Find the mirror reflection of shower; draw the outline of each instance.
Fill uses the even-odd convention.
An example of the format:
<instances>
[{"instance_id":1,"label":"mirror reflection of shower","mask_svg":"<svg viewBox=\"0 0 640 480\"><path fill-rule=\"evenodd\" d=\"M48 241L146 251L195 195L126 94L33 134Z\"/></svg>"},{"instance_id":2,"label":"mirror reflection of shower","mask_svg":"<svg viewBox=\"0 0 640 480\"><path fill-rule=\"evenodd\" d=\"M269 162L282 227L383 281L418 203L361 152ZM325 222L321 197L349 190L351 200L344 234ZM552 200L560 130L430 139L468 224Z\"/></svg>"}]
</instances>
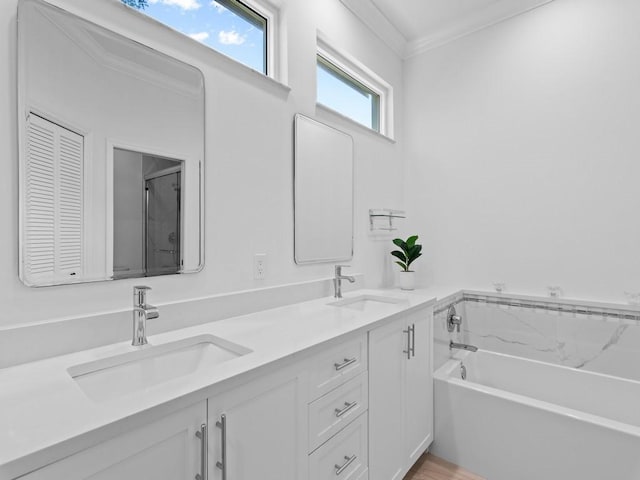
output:
<instances>
[{"instance_id":1,"label":"mirror reflection of shower","mask_svg":"<svg viewBox=\"0 0 640 480\"><path fill-rule=\"evenodd\" d=\"M182 266L181 244L182 216L181 208L182 204L183 161L123 149L114 148L114 227L113 278L121 278L162 275L180 273Z\"/></svg>"}]
</instances>

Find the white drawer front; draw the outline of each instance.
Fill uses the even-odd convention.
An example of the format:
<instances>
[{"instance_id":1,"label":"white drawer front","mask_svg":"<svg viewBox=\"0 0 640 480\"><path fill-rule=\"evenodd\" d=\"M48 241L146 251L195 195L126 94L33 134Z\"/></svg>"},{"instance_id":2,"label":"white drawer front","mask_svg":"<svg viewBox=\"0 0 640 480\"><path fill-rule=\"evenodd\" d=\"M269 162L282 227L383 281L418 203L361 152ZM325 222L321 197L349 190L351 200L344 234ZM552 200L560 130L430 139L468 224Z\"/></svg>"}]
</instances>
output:
<instances>
[{"instance_id":1,"label":"white drawer front","mask_svg":"<svg viewBox=\"0 0 640 480\"><path fill-rule=\"evenodd\" d=\"M309 480L368 480L367 412L365 412L349 425L309 456Z\"/></svg>"},{"instance_id":2,"label":"white drawer front","mask_svg":"<svg viewBox=\"0 0 640 480\"><path fill-rule=\"evenodd\" d=\"M358 376L313 402L309 406L309 451L313 451L361 414L368 409L368 379L367 372L363 372Z\"/></svg>"},{"instance_id":3,"label":"white drawer front","mask_svg":"<svg viewBox=\"0 0 640 480\"><path fill-rule=\"evenodd\" d=\"M367 369L367 350L366 333L356 338L331 348L315 357L312 361L309 374L310 384L309 401L313 401L350 379L355 377Z\"/></svg>"}]
</instances>

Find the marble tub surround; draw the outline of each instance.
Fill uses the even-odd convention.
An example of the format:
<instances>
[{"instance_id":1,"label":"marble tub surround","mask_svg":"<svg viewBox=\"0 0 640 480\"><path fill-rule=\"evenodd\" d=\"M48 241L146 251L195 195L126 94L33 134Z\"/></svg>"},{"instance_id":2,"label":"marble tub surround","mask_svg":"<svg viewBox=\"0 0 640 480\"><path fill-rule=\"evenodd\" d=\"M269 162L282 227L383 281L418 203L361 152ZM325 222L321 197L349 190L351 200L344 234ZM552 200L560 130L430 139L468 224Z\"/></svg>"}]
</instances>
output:
<instances>
[{"instance_id":1,"label":"marble tub surround","mask_svg":"<svg viewBox=\"0 0 640 480\"><path fill-rule=\"evenodd\" d=\"M462 330L460 340L488 350L631 379L640 381L640 372L637 367L640 362L640 308L636 306L598 303L491 293L464 291L462 295L464 307ZM443 338L440 317L445 314L435 314L435 337Z\"/></svg>"},{"instance_id":2,"label":"marble tub surround","mask_svg":"<svg viewBox=\"0 0 640 480\"><path fill-rule=\"evenodd\" d=\"M401 292L397 290L360 290L344 294L345 298L369 295L398 298L400 303L377 302L363 311L331 305L333 297L326 297L158 334L149 335L150 345L158 345L198 335L213 335L251 350L248 354L192 374L108 401L95 402L85 395L68 373L69 367L136 350L130 344L130 339L109 345L6 368L0 371L0 479L12 478L39 467L46 463L97 443L116 434L124 425L131 427L162 416L177 408L195 403L263 373L295 358L302 358L346 337L359 334L399 315L424 307L433 301L433 294L428 291Z\"/></svg>"}]
</instances>

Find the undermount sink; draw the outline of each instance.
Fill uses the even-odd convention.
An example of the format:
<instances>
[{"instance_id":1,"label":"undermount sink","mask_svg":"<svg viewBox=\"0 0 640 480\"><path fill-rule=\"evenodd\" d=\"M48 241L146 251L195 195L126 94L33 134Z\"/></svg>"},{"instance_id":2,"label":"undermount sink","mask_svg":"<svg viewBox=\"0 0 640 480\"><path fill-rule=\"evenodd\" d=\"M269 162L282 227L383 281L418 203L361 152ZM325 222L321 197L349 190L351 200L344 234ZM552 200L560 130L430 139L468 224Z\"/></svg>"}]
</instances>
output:
<instances>
[{"instance_id":1,"label":"undermount sink","mask_svg":"<svg viewBox=\"0 0 640 480\"><path fill-rule=\"evenodd\" d=\"M346 298L333 302L329 303L329 305L348 308L354 310L365 311L377 308L385 305L406 303L407 299L393 297L389 297L377 295L369 295L365 294L350 298Z\"/></svg>"},{"instance_id":2,"label":"undermount sink","mask_svg":"<svg viewBox=\"0 0 640 480\"><path fill-rule=\"evenodd\" d=\"M144 347L138 350L70 367L68 373L88 397L95 401L100 402L142 391L152 387L193 373L201 369L208 369L217 365L250 353L252 350L212 335L200 335L160 345Z\"/></svg>"}]
</instances>

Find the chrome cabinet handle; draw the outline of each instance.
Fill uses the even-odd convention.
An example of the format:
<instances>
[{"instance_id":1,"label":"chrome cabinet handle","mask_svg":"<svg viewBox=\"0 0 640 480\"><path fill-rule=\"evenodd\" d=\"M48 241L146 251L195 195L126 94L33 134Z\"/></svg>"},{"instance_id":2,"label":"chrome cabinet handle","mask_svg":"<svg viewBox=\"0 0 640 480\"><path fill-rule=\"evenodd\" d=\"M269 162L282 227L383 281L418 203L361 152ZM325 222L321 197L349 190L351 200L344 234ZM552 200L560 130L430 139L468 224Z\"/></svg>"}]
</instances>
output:
<instances>
[{"instance_id":1,"label":"chrome cabinet handle","mask_svg":"<svg viewBox=\"0 0 640 480\"><path fill-rule=\"evenodd\" d=\"M355 401L350 403L349 402L345 402L345 407L341 409L336 408L335 411L335 416L339 418L355 407L359 404Z\"/></svg>"},{"instance_id":2,"label":"chrome cabinet handle","mask_svg":"<svg viewBox=\"0 0 640 480\"><path fill-rule=\"evenodd\" d=\"M222 471L222 480L227 480L227 437L227 430L226 415L222 414L219 421L216 422L216 427L220 428L221 432L221 461L216 462L216 467Z\"/></svg>"},{"instance_id":3,"label":"chrome cabinet handle","mask_svg":"<svg viewBox=\"0 0 640 480\"><path fill-rule=\"evenodd\" d=\"M407 350L403 350L403 353L407 354L407 359L411 359L411 357L415 357L415 324L413 324L409 326L408 325L407 330L403 330L403 333L407 333Z\"/></svg>"},{"instance_id":4,"label":"chrome cabinet handle","mask_svg":"<svg viewBox=\"0 0 640 480\"><path fill-rule=\"evenodd\" d=\"M411 345L411 356L414 357L415 357L415 324L412 324L411 328L410 326L411 334L411 340L412 338Z\"/></svg>"},{"instance_id":5,"label":"chrome cabinet handle","mask_svg":"<svg viewBox=\"0 0 640 480\"><path fill-rule=\"evenodd\" d=\"M404 352L403 353L407 354L407 359L411 359L411 327L408 327L407 330L402 330L404 331L402 332L407 334L407 349L402 351Z\"/></svg>"},{"instance_id":6,"label":"chrome cabinet handle","mask_svg":"<svg viewBox=\"0 0 640 480\"><path fill-rule=\"evenodd\" d=\"M195 475L195 480L208 480L208 441L207 426L206 424L202 424L199 431L196 431L195 436L201 440L201 473Z\"/></svg>"},{"instance_id":7,"label":"chrome cabinet handle","mask_svg":"<svg viewBox=\"0 0 640 480\"><path fill-rule=\"evenodd\" d=\"M335 371L339 371L352 364L356 362L358 358L354 357L350 359L346 358L345 358L343 363L334 363Z\"/></svg>"},{"instance_id":8,"label":"chrome cabinet handle","mask_svg":"<svg viewBox=\"0 0 640 480\"><path fill-rule=\"evenodd\" d=\"M336 473L335 471L336 476L340 475L357 457L354 455L350 457L346 456L344 457L345 461L345 462L342 466L335 464Z\"/></svg>"}]
</instances>

